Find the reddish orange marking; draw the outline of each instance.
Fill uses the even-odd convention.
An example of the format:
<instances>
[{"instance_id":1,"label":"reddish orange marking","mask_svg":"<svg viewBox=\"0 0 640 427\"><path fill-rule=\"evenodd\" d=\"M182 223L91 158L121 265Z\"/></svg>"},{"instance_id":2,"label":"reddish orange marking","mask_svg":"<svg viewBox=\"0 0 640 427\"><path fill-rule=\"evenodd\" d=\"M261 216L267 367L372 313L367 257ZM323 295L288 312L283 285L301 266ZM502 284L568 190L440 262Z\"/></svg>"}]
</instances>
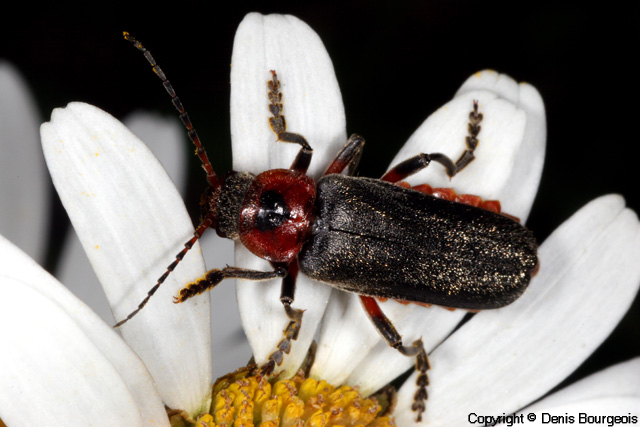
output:
<instances>
[{"instance_id":1,"label":"reddish orange marking","mask_svg":"<svg viewBox=\"0 0 640 427\"><path fill-rule=\"evenodd\" d=\"M439 198L444 199L450 201L456 201L456 197L457 195L455 191L451 188L434 188L433 191L433 196Z\"/></svg>"},{"instance_id":2,"label":"reddish orange marking","mask_svg":"<svg viewBox=\"0 0 640 427\"><path fill-rule=\"evenodd\" d=\"M478 196L468 194L464 194L456 197L456 202L463 203L474 207L478 207L483 203L482 199Z\"/></svg>"},{"instance_id":3,"label":"reddish orange marking","mask_svg":"<svg viewBox=\"0 0 640 427\"><path fill-rule=\"evenodd\" d=\"M535 266L533 270L530 271L530 277L532 278L539 272L540 268L540 262L539 260L536 266Z\"/></svg>"},{"instance_id":4,"label":"reddish orange marking","mask_svg":"<svg viewBox=\"0 0 640 427\"><path fill-rule=\"evenodd\" d=\"M501 206L499 201L495 200L491 200L487 201L483 201L480 205L481 208L494 212L499 213L501 213Z\"/></svg>"},{"instance_id":5,"label":"reddish orange marking","mask_svg":"<svg viewBox=\"0 0 640 427\"><path fill-rule=\"evenodd\" d=\"M507 217L517 222L521 222L519 218L505 213L501 211L501 203L497 200L484 200L478 196L470 194L457 194L453 188L434 188L427 184L423 184L412 186L403 180L395 184L405 188L407 188L442 199L481 208Z\"/></svg>"},{"instance_id":6,"label":"reddish orange marking","mask_svg":"<svg viewBox=\"0 0 640 427\"><path fill-rule=\"evenodd\" d=\"M422 184L412 187L412 189L413 189L420 192L431 195L433 195L433 189L430 185L426 184Z\"/></svg>"},{"instance_id":7,"label":"reddish orange marking","mask_svg":"<svg viewBox=\"0 0 640 427\"><path fill-rule=\"evenodd\" d=\"M434 304L429 303L417 302L412 301L395 299L394 301L395 301L403 305L414 304L419 305L425 307L430 307ZM386 302L389 298L385 297L375 297L375 299L382 303ZM451 309L447 307L446 307L444 308ZM454 310L456 309L452 309L450 310Z\"/></svg>"},{"instance_id":8,"label":"reddish orange marking","mask_svg":"<svg viewBox=\"0 0 640 427\"><path fill-rule=\"evenodd\" d=\"M367 312L372 317L384 318L385 317L375 299L371 297L360 295L360 298Z\"/></svg>"}]
</instances>

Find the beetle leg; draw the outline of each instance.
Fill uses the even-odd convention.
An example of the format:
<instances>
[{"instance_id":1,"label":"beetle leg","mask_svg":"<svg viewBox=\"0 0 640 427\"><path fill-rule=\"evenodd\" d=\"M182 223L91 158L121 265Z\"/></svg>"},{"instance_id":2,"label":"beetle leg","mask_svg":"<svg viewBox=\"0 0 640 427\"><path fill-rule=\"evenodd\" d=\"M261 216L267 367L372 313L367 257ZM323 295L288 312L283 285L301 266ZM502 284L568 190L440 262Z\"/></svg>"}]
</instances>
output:
<instances>
[{"instance_id":1,"label":"beetle leg","mask_svg":"<svg viewBox=\"0 0 640 427\"><path fill-rule=\"evenodd\" d=\"M475 157L473 153L479 143L477 137L481 129L480 123L484 116L478 112L478 100L473 100L473 109L469 115L468 131L468 135L466 138L466 142L467 148L458 159L455 164L456 168L455 172L449 176L451 177L468 165Z\"/></svg>"},{"instance_id":2,"label":"beetle leg","mask_svg":"<svg viewBox=\"0 0 640 427\"><path fill-rule=\"evenodd\" d=\"M324 175L335 174L341 173L348 168L347 175L352 176L360 160L365 142L361 136L353 134L338 153L332 162L326 170Z\"/></svg>"},{"instance_id":3,"label":"beetle leg","mask_svg":"<svg viewBox=\"0 0 640 427\"><path fill-rule=\"evenodd\" d=\"M395 183L404 179L418 172L426 167L433 161L437 162L444 166L446 172L449 177L453 177L456 174L474 158L465 160L465 164L459 169L453 161L447 156L441 153L433 153L429 154L421 153L398 164L391 169L380 178L381 180ZM470 156L474 155L468 150L464 153L471 153ZM462 159L465 155L463 153Z\"/></svg>"},{"instance_id":4,"label":"beetle leg","mask_svg":"<svg viewBox=\"0 0 640 427\"><path fill-rule=\"evenodd\" d=\"M269 118L269 123L272 130L277 136L278 141L299 144L301 148L290 168L290 169L298 171L302 173L306 173L311 161L313 150L306 140L302 135L286 131L286 121L285 116L281 114L283 109L282 98L282 93L280 90L281 85L276 72L272 70L272 79L266 82L269 90L268 95L270 103L268 108L273 116Z\"/></svg>"},{"instance_id":5,"label":"beetle leg","mask_svg":"<svg viewBox=\"0 0 640 427\"><path fill-rule=\"evenodd\" d=\"M408 159L396 165L383 176L381 180L395 183L402 180L411 175L415 174L429 165L431 161L437 162L444 166L447 174L452 177L462 170L475 158L474 153L479 141L477 137L481 129L480 123L484 116L478 112L478 102L474 100L473 105L473 109L469 115L468 132L466 139L466 149L455 163L447 156L441 153L432 153L430 154L422 153Z\"/></svg>"},{"instance_id":6,"label":"beetle leg","mask_svg":"<svg viewBox=\"0 0 640 427\"><path fill-rule=\"evenodd\" d=\"M180 290L177 297L174 297L174 303L181 303L192 297L208 291L220 283L223 279L233 278L257 281L267 280L280 277L286 277L288 272L286 268L279 266L272 271L260 271L240 268L227 266L221 270L217 269L213 269L209 271L202 277L188 284Z\"/></svg>"},{"instance_id":7,"label":"beetle leg","mask_svg":"<svg viewBox=\"0 0 640 427\"><path fill-rule=\"evenodd\" d=\"M429 154L421 153L402 162L396 165L387 172L381 177L381 180L395 183L400 181L411 175L415 174L429 165L431 161L436 159L433 158L434 154ZM443 164L447 170L454 168L456 167L451 160L447 157L438 153L434 153L444 157Z\"/></svg>"},{"instance_id":8,"label":"beetle leg","mask_svg":"<svg viewBox=\"0 0 640 427\"><path fill-rule=\"evenodd\" d=\"M425 410L425 402L428 397L426 387L430 384L426 372L430 367L428 357L421 339L417 340L410 346L404 346L402 342L402 338L389 319L385 316L376 300L371 297L360 295L360 299L367 314L388 345L396 349L405 356L416 357L416 369L419 373L416 382L418 389L414 396L414 402L411 409L417 413L416 422L422 421L422 414Z\"/></svg>"},{"instance_id":9,"label":"beetle leg","mask_svg":"<svg viewBox=\"0 0 640 427\"><path fill-rule=\"evenodd\" d=\"M302 317L304 310L292 308L291 305L294 300L296 280L298 271L298 262L295 260L288 265L288 275L283 278L281 288L281 300L288 318L289 322L283 332L284 337L276 346L277 349L269 355L267 362L261 368L261 374L266 376L272 374L277 366L281 365L285 354L289 354L291 347L291 342L297 339L301 327Z\"/></svg>"}]
</instances>

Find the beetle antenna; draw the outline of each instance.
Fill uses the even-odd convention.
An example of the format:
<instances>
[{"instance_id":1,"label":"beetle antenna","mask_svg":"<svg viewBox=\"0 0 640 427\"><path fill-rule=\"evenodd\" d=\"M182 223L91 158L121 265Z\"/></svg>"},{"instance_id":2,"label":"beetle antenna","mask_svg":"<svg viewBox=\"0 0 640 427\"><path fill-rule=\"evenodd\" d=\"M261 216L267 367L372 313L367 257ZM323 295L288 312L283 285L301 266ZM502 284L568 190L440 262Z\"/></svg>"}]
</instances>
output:
<instances>
[{"instance_id":1,"label":"beetle antenna","mask_svg":"<svg viewBox=\"0 0 640 427\"><path fill-rule=\"evenodd\" d=\"M216 175L198 136L190 121L189 117L176 94L172 86L159 66L158 66L150 52L139 42L127 32L123 32L124 38L132 43L136 48L142 52L152 67L153 71L162 81L165 88L170 96L173 104L180 114L180 118L186 129L190 139L197 148L196 153L200 159L207 175L207 180L211 188L206 192L219 190L221 186L220 180ZM215 214L209 212L203 216L200 223L197 227L192 238L185 243L183 248L176 256L174 260L167 268L164 274L158 278L155 285L149 290L147 294L135 310L131 312L128 316L114 325L114 328L120 327L140 312L150 299L173 271L191 248L202 235L206 229L214 225L216 221Z\"/></svg>"},{"instance_id":2,"label":"beetle antenna","mask_svg":"<svg viewBox=\"0 0 640 427\"><path fill-rule=\"evenodd\" d=\"M175 259L167 268L167 269L163 275L159 277L155 285L150 289L145 297L135 310L130 313L126 318L120 321L113 326L114 328L118 328L135 316L138 312L142 310L149 300L184 257L188 251L192 248L195 243L202 235L207 228L213 223L213 219L210 217L205 217L201 223L196 229L192 238L184 244L184 248L176 255Z\"/></svg>"},{"instance_id":3,"label":"beetle antenna","mask_svg":"<svg viewBox=\"0 0 640 427\"><path fill-rule=\"evenodd\" d=\"M214 188L220 186L220 181L214 172L213 167L200 140L198 135L191 122L189 117L171 84L164 73L158 65L149 51L138 41L132 36L124 30L123 34L124 38L132 43L134 47L141 51L151 66L154 72L161 80L165 89L171 98L171 102L180 114L179 117L186 129L188 137L192 141L196 148L196 154L200 159L207 176L207 180L210 186Z\"/></svg>"}]
</instances>

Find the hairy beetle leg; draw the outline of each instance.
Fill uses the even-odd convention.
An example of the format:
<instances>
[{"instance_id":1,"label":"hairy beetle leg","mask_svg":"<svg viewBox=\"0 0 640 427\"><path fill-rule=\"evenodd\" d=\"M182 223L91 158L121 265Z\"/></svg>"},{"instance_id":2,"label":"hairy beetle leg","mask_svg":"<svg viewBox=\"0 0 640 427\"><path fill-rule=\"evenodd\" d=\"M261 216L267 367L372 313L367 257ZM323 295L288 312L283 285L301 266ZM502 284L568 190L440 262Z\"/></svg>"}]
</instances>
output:
<instances>
[{"instance_id":1,"label":"hairy beetle leg","mask_svg":"<svg viewBox=\"0 0 640 427\"><path fill-rule=\"evenodd\" d=\"M446 164L454 165L446 156L438 154L426 154L422 153L398 164L381 177L382 180L397 184L403 187L412 189L439 198L489 210L493 212L500 213L501 209L499 200L489 200L485 201L478 196L466 194L458 195L452 188L432 188L429 184L424 184L413 186L402 180L418 172L426 167L432 161L436 161L441 162L442 159L434 156L442 156L447 159Z\"/></svg>"},{"instance_id":2,"label":"hairy beetle leg","mask_svg":"<svg viewBox=\"0 0 640 427\"><path fill-rule=\"evenodd\" d=\"M273 132L277 135L278 141L299 144L301 148L293 162L290 169L298 171L302 173L306 173L311 161L313 150L306 140L302 135L286 131L286 121L285 116L281 114L283 109L282 98L281 85L278 79L276 71L271 70L272 75L272 79L267 82L269 103L269 110L273 116L269 118L269 125Z\"/></svg>"},{"instance_id":3,"label":"hairy beetle leg","mask_svg":"<svg viewBox=\"0 0 640 427\"><path fill-rule=\"evenodd\" d=\"M271 375L277 366L281 365L285 354L289 354L291 347L291 342L297 339L302 321L303 310L295 309L290 306L294 300L296 280L298 271L298 261L294 260L288 264L278 263L272 263L276 269L281 268L286 269L288 273L282 280L281 289L281 302L290 321L283 331L284 338L278 343L274 352L269 355L268 360L260 369L262 375ZM287 127L285 117L282 113L283 109L281 86L276 71L271 70L272 78L267 81L269 104L269 110L272 115L269 119L270 128L277 136L278 141L299 144L301 148L289 169L305 174L311 162L313 150L304 137L299 134L286 131Z\"/></svg>"},{"instance_id":4,"label":"hairy beetle leg","mask_svg":"<svg viewBox=\"0 0 640 427\"><path fill-rule=\"evenodd\" d=\"M426 373L430 366L427 354L425 350L421 339L417 340L410 346L404 346L402 342L402 338L391 322L382 311L376 299L366 296L360 295L359 297L367 314L376 328L380 333L390 347L397 349L401 354L411 357L416 357L416 369L419 373L416 382L418 389L414 396L414 402L412 406L412 410L417 413L416 421L420 422L426 407L425 402L428 398L428 394L426 388L429 383L428 377Z\"/></svg>"},{"instance_id":5,"label":"hairy beetle leg","mask_svg":"<svg viewBox=\"0 0 640 427\"><path fill-rule=\"evenodd\" d=\"M484 117L478 110L478 100L473 100L473 109L469 115L468 131L468 135L466 138L466 142L467 148L458 159L455 164L455 172L448 175L451 177L468 165L475 158L474 153L479 141L478 141L477 137L481 129L480 123Z\"/></svg>"},{"instance_id":6,"label":"hairy beetle leg","mask_svg":"<svg viewBox=\"0 0 640 427\"><path fill-rule=\"evenodd\" d=\"M412 409L416 414L416 422L422 422L422 415L426 408L425 402L428 398L428 393L426 388L429 384L429 380L426 372L430 369L430 365L427 353L424 348L422 340L421 339L414 342L412 346L409 349L415 350L416 363L415 368L418 373L418 376L416 380L417 390L414 396L414 401L412 405ZM409 356L409 354L404 353L403 349L407 349L407 347L401 347L399 350L404 354Z\"/></svg>"},{"instance_id":7,"label":"hairy beetle leg","mask_svg":"<svg viewBox=\"0 0 640 427\"><path fill-rule=\"evenodd\" d=\"M455 163L447 156L441 153L432 153L430 154L422 153L408 159L396 165L383 176L381 180L395 183L405 178L418 172L426 167L433 161L441 164L445 169L448 176L452 177L462 170L475 158L474 151L477 147L479 141L477 137L481 129L480 123L484 117L478 110L478 102L474 100L473 105L473 109L469 115L468 132L466 139L466 149Z\"/></svg>"},{"instance_id":8,"label":"hairy beetle leg","mask_svg":"<svg viewBox=\"0 0 640 427\"><path fill-rule=\"evenodd\" d=\"M281 287L281 301L285 309L289 322L283 332L284 337L277 345L276 350L269 355L268 360L260 369L262 375L272 375L277 365L281 365L285 354L289 354L291 347L291 341L296 340L301 326L303 310L295 309L290 306L294 302L295 285L298 269L297 260L289 264L289 274L283 279ZM272 79L267 82L268 89L269 109L273 117L269 117L269 123L272 130L277 136L279 141L299 144L301 148L290 169L296 170L305 173L310 163L313 151L306 140L302 135L286 132L286 120L282 112L283 108L282 99L281 85L276 72L272 70ZM342 173L347 168L349 175L353 175L361 157L365 140L361 137L354 134L348 140L324 174Z\"/></svg>"},{"instance_id":9,"label":"hairy beetle leg","mask_svg":"<svg viewBox=\"0 0 640 427\"><path fill-rule=\"evenodd\" d=\"M348 140L323 175L336 174L342 173L346 169L349 176L353 175L359 163L362 154L365 141L360 135L353 134Z\"/></svg>"},{"instance_id":10,"label":"hairy beetle leg","mask_svg":"<svg viewBox=\"0 0 640 427\"><path fill-rule=\"evenodd\" d=\"M382 180L394 183L439 198L480 208L504 215L520 223L519 218L501 212L501 206L499 200L484 200L478 196L467 194L457 194L452 188L433 188L427 184L412 186L402 180L418 172L426 167L433 161L440 163L444 166L448 175L452 177L463 169L475 158L473 153L479 143L478 136L481 129L480 123L484 117L478 110L478 101L473 101L473 109L469 115L468 132L466 139L467 148L455 163L446 155L439 153L426 154L422 153L408 159L396 165L381 177Z\"/></svg>"},{"instance_id":11,"label":"hairy beetle leg","mask_svg":"<svg viewBox=\"0 0 640 427\"><path fill-rule=\"evenodd\" d=\"M451 177L459 172L451 159L445 155L440 153L433 153L429 154L421 153L396 165L381 177L380 180L396 183L416 173L425 168L433 161L437 162L444 166L447 174Z\"/></svg>"},{"instance_id":12,"label":"hairy beetle leg","mask_svg":"<svg viewBox=\"0 0 640 427\"><path fill-rule=\"evenodd\" d=\"M279 267L271 271L260 271L227 266L221 270L219 269L213 269L209 271L202 277L188 284L180 290L177 297L174 297L174 303L181 303L194 296L198 295L211 289L220 283L224 279L232 278L259 281L267 280L280 277L284 277L288 274L285 268Z\"/></svg>"},{"instance_id":13,"label":"hairy beetle leg","mask_svg":"<svg viewBox=\"0 0 640 427\"><path fill-rule=\"evenodd\" d=\"M283 332L284 338L276 345L276 350L269 355L268 360L260 369L262 375L267 376L273 374L275 367L281 365L285 354L289 354L291 347L291 342L297 339L301 326L304 310L292 308L291 305L294 301L297 275L299 270L298 264L295 259L287 267L288 271L288 275L283 278L281 286L281 295L280 299L283 305L288 318L289 322ZM274 267L278 268L279 264L274 262Z\"/></svg>"},{"instance_id":14,"label":"hairy beetle leg","mask_svg":"<svg viewBox=\"0 0 640 427\"><path fill-rule=\"evenodd\" d=\"M287 298L282 297L284 308L290 321L283 333L285 338L278 343L277 348L269 357L267 362L260 369L262 375L269 375L273 373L276 365L281 365L285 353L289 353L292 340L297 339L302 319L303 310L294 309L290 307L295 289L295 278L297 271L297 264L290 270L283 264L274 264L274 271L266 272L226 266L223 270L215 269L209 271L201 278L187 285L179 291L178 297L174 297L174 302L179 303L211 289L227 278L237 278L256 281L267 280L279 277L283 278L282 293L287 294ZM293 286L285 285L293 281ZM286 280L291 275L293 276L292 280Z\"/></svg>"},{"instance_id":15,"label":"hairy beetle leg","mask_svg":"<svg viewBox=\"0 0 640 427\"><path fill-rule=\"evenodd\" d=\"M304 310L292 308L289 303L284 303L285 311L290 321L287 326L283 331L284 338L276 345L277 349L269 355L267 362L260 368L261 375L268 376L273 374L275 367L281 365L285 354L289 354L291 347L291 341L295 341L297 338L301 327L302 317Z\"/></svg>"}]
</instances>

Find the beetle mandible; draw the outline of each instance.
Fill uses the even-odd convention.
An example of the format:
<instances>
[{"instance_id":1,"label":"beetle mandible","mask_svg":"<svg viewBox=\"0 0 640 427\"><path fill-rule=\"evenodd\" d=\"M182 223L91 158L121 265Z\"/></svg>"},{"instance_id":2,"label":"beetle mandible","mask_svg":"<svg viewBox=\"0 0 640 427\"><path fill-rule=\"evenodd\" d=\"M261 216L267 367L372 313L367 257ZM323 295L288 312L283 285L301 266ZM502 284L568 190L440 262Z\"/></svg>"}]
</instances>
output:
<instances>
[{"instance_id":1,"label":"beetle mandible","mask_svg":"<svg viewBox=\"0 0 640 427\"><path fill-rule=\"evenodd\" d=\"M235 267L210 270L201 278L185 286L174 299L177 304L212 288L228 277L258 281L282 277L280 300L289 319L282 339L259 370L264 375L271 375L287 354L300 329L303 311L292 307L298 271L341 290L358 294L366 313L387 343L404 355L416 358L417 386L413 407L419 422L425 409L428 359L421 339L405 346L400 335L381 309L376 298L381 298L475 310L499 308L511 303L523 293L538 265L536 241L532 233L514 218L500 213L499 203L468 195L457 195L452 189L433 189L426 184L412 187L401 181L435 161L444 167L451 178L473 161L483 118L476 100L470 108L466 149L456 162L441 153L419 154L395 166L379 179L352 177L364 147L364 138L352 135L319 180L315 183L306 173L314 151L302 135L288 132L283 111L281 83L275 70L267 81L270 114L269 126L281 142L298 144L301 148L289 169L273 169L254 175L248 172L231 171L221 178L216 175L198 136L172 86L147 49L125 31L124 37L143 53L171 97L206 172L209 186L203 196L203 216L192 237L134 311L114 326L118 328L139 312L207 228L215 228L219 235L240 242L253 253L271 263L272 271L259 271Z\"/></svg>"}]
</instances>

